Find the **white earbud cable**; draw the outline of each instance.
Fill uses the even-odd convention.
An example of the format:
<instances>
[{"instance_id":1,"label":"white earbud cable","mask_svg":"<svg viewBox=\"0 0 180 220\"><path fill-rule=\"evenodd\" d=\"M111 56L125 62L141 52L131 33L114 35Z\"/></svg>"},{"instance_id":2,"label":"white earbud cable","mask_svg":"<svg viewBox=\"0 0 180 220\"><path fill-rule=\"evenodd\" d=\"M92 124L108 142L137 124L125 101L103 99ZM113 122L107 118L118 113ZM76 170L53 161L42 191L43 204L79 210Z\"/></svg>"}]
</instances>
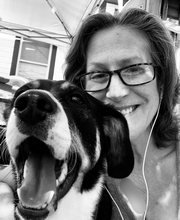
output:
<instances>
[{"instance_id":1,"label":"white earbud cable","mask_svg":"<svg viewBox=\"0 0 180 220\"><path fill-rule=\"evenodd\" d=\"M148 185L145 174L145 165L147 153L149 145L150 140L152 135L152 132L153 130L158 117L161 103L160 103L154 120L149 134L145 150L143 158L142 169L142 173L146 189L146 205L143 217L143 220L145 220L147 214L149 203L149 190ZM118 205L108 189L106 188L108 187L104 186L105 189L109 195L116 207L122 220L124 220L124 218L120 209Z\"/></svg>"},{"instance_id":2,"label":"white earbud cable","mask_svg":"<svg viewBox=\"0 0 180 220\"><path fill-rule=\"evenodd\" d=\"M147 213L149 204L149 189L145 174L145 165L147 153L149 145L150 140L152 135L152 132L153 130L158 117L161 103L160 101L158 108L156 115L156 116L152 125L148 138L144 154L142 166L142 173L146 189L146 205L143 217L143 220L147 219L146 218Z\"/></svg>"},{"instance_id":3,"label":"white earbud cable","mask_svg":"<svg viewBox=\"0 0 180 220\"><path fill-rule=\"evenodd\" d=\"M118 210L118 212L122 220L124 220L124 218L120 209L118 205L113 197L110 192L107 188L108 187L104 186L105 189L109 195L115 205Z\"/></svg>"}]
</instances>

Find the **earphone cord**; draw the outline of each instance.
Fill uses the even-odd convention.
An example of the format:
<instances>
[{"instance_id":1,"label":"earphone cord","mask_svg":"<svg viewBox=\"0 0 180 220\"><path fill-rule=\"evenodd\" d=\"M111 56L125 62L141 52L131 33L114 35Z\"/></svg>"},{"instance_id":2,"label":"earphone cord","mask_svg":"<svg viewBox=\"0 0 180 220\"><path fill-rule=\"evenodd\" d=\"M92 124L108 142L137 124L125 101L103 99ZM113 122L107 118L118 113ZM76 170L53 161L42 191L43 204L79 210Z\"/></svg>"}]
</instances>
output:
<instances>
[{"instance_id":1,"label":"earphone cord","mask_svg":"<svg viewBox=\"0 0 180 220\"><path fill-rule=\"evenodd\" d=\"M145 150L143 159L142 168L142 173L146 189L146 206L143 217L143 220L145 220L146 217L149 204L149 190L145 174L145 163L148 149L151 136L152 136L152 132L153 130L158 117L160 108L160 103L159 106L153 123L149 134ZM122 220L124 220L124 218L120 209L118 205L108 189L107 188L106 186L103 186L109 195L115 205Z\"/></svg>"},{"instance_id":2,"label":"earphone cord","mask_svg":"<svg viewBox=\"0 0 180 220\"><path fill-rule=\"evenodd\" d=\"M149 145L150 140L152 135L152 132L153 130L158 117L160 108L160 104L159 104L157 112L153 123L149 134L145 150L143 160L142 167L142 171L143 179L145 184L146 190L146 205L143 217L143 220L147 219L146 218L147 213L149 204L149 190L148 185L145 174L145 165L147 153Z\"/></svg>"},{"instance_id":3,"label":"earphone cord","mask_svg":"<svg viewBox=\"0 0 180 220\"><path fill-rule=\"evenodd\" d=\"M122 220L124 220L124 218L118 205L113 197L110 192L107 188L106 186L103 186L109 195L115 205Z\"/></svg>"}]
</instances>

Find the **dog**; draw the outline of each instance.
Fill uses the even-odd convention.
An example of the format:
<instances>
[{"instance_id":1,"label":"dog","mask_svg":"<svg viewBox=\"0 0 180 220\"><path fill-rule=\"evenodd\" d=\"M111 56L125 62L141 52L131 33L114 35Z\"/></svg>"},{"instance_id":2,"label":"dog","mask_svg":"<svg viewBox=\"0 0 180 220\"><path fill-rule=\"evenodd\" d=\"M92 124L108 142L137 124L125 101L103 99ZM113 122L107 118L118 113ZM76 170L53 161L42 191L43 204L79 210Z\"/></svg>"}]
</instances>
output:
<instances>
[{"instance_id":1,"label":"dog","mask_svg":"<svg viewBox=\"0 0 180 220\"><path fill-rule=\"evenodd\" d=\"M26 84L17 90L12 101L9 118L7 124L6 137L6 141L11 160L12 167L16 183L14 211L14 219L20 220L22 219L41 220L45 219L50 220L85 220L102 219L101 215L99 210L106 211L103 195L106 174L114 178L123 178L129 175L133 169L134 161L133 154L129 138L129 134L127 122L121 113L115 110L112 106L104 104L82 90L78 87L66 81L36 80Z\"/></svg>"}]
</instances>

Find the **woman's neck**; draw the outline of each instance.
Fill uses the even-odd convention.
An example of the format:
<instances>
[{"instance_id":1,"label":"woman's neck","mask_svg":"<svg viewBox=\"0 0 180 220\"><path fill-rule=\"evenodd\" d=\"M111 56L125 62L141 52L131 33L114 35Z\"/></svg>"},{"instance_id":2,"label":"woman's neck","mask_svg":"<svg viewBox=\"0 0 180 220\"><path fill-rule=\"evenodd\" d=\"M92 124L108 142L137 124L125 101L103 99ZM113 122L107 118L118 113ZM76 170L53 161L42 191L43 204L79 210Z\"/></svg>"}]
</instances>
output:
<instances>
[{"instance_id":1,"label":"woman's neck","mask_svg":"<svg viewBox=\"0 0 180 220\"><path fill-rule=\"evenodd\" d=\"M158 148L156 145L153 135L149 136L150 132L147 131L137 138L133 140L131 140L131 142L134 154L135 160L135 162L142 165L142 162L144 158L145 154L145 150L147 150L146 160L154 160L158 161L161 159L162 159L174 151L174 147L173 145L167 148L168 147L164 148Z\"/></svg>"}]
</instances>

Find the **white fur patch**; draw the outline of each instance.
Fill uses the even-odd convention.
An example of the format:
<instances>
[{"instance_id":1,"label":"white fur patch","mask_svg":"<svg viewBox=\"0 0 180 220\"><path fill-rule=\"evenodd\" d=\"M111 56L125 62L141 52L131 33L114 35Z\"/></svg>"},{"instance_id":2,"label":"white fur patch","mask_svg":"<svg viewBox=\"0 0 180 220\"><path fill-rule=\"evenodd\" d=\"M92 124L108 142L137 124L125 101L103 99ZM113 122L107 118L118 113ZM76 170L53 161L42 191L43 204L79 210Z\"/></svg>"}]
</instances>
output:
<instances>
[{"instance_id":1,"label":"white fur patch","mask_svg":"<svg viewBox=\"0 0 180 220\"><path fill-rule=\"evenodd\" d=\"M13 109L10 116L7 124L6 139L7 144L10 155L14 158L16 158L18 151L19 150L15 147L17 146L25 139L29 136L23 134L18 131L16 124L16 117L14 113L14 109Z\"/></svg>"},{"instance_id":2,"label":"white fur patch","mask_svg":"<svg viewBox=\"0 0 180 220\"><path fill-rule=\"evenodd\" d=\"M87 153L86 153L81 140L79 132L77 129L73 128L73 131L70 133L73 135L72 138L71 149L72 147L71 151L76 152L82 157L80 158L83 158L81 166L81 170L85 170L84 171L88 168L89 168L89 162L90 164L89 157L87 155ZM72 129L71 127L70 129Z\"/></svg>"},{"instance_id":3,"label":"white fur patch","mask_svg":"<svg viewBox=\"0 0 180 220\"><path fill-rule=\"evenodd\" d=\"M48 145L53 146L54 157L58 159L60 159L65 158L70 146L71 140L71 136L69 128L68 121L67 117L62 107L62 106L52 94L47 91L41 90L37 90L39 91L46 94L51 97L52 100L57 104L58 108L57 113L53 116L52 116L51 120L53 124L52 128L48 130L48 135L45 141L42 138L38 136L36 137L43 141ZM11 156L15 158L17 156L18 150L15 148L29 136L25 135L20 132L19 131L17 127L17 118L15 114L13 109L9 118L7 126L7 138L6 138L9 151L11 155Z\"/></svg>"},{"instance_id":4,"label":"white fur patch","mask_svg":"<svg viewBox=\"0 0 180 220\"><path fill-rule=\"evenodd\" d=\"M103 182L102 176L97 185L91 190L90 191L81 193L77 191L77 188L73 186L66 196L60 201L59 202L56 212L55 212L48 216L47 220L92 220L94 209L99 200Z\"/></svg>"}]
</instances>

